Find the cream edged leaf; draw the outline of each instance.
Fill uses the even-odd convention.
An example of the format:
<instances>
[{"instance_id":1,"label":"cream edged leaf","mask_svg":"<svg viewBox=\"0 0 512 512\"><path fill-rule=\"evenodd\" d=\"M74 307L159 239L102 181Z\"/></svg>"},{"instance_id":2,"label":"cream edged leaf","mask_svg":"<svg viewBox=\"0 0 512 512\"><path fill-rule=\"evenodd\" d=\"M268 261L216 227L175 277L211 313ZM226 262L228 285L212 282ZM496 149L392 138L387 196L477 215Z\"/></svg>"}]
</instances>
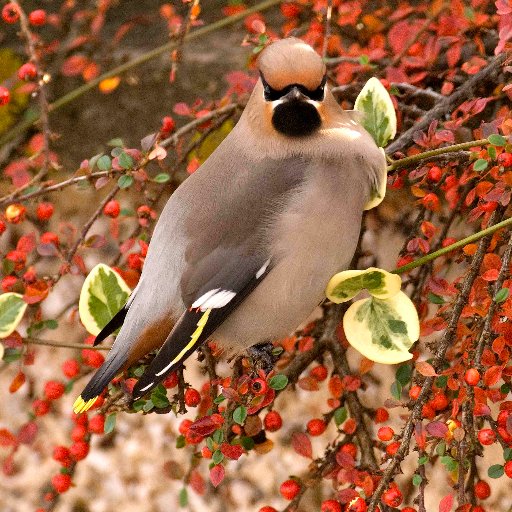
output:
<instances>
[{"instance_id":1,"label":"cream edged leaf","mask_svg":"<svg viewBox=\"0 0 512 512\"><path fill-rule=\"evenodd\" d=\"M420 328L418 316L415 306L406 294L400 291L396 295L384 300L377 299L373 297L360 300L351 305L345 314L343 320L343 325L346 337L350 344L365 357L375 362L387 364L397 364L411 359L412 355L409 351L412 345L419 337Z\"/></svg>"},{"instance_id":2,"label":"cream edged leaf","mask_svg":"<svg viewBox=\"0 0 512 512\"><path fill-rule=\"evenodd\" d=\"M385 147L388 141L396 136L397 122L396 113L390 96L387 90L377 78L371 77L367 82L359 94L354 105L354 109L363 113L363 126L372 136L379 147Z\"/></svg>"},{"instance_id":3,"label":"cream edged leaf","mask_svg":"<svg viewBox=\"0 0 512 512\"><path fill-rule=\"evenodd\" d=\"M21 295L17 293L9 292L0 295L0 338L4 338L10 335L16 328L20 322L24 314L27 307L27 303L25 303Z\"/></svg>"},{"instance_id":4,"label":"cream edged leaf","mask_svg":"<svg viewBox=\"0 0 512 512\"><path fill-rule=\"evenodd\" d=\"M371 198L366 204L363 209L366 211L376 207L384 200L386 194L387 186L387 169L385 164L381 171L381 175L379 177L379 182L373 188L371 192ZM380 149L384 155L384 150L381 146Z\"/></svg>"},{"instance_id":5,"label":"cream edged leaf","mask_svg":"<svg viewBox=\"0 0 512 512\"><path fill-rule=\"evenodd\" d=\"M330 280L326 289L326 296L333 302L338 303L345 302L353 298L361 291L365 289L372 295L380 299L385 299L395 295L400 291L401 285L401 280L400 276L375 267L371 267L365 270L348 270L335 274Z\"/></svg>"},{"instance_id":6,"label":"cream edged leaf","mask_svg":"<svg viewBox=\"0 0 512 512\"><path fill-rule=\"evenodd\" d=\"M104 264L98 264L93 268L84 281L81 291L79 301L79 313L81 321L88 332L93 335L97 335L101 330L123 306L126 302L131 292L130 288L118 273L108 266Z\"/></svg>"}]
</instances>

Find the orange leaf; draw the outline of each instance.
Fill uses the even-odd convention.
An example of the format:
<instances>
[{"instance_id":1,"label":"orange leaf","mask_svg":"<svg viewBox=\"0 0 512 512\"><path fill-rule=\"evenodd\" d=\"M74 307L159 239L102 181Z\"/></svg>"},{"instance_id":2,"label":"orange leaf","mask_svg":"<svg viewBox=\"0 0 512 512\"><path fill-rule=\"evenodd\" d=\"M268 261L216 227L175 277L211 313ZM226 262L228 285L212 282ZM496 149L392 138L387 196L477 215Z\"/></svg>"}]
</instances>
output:
<instances>
[{"instance_id":1,"label":"orange leaf","mask_svg":"<svg viewBox=\"0 0 512 512\"><path fill-rule=\"evenodd\" d=\"M12 381L10 385L9 390L10 393L14 393L24 384L26 379L25 374L21 371L19 371Z\"/></svg>"},{"instance_id":2,"label":"orange leaf","mask_svg":"<svg viewBox=\"0 0 512 512\"><path fill-rule=\"evenodd\" d=\"M116 76L114 77L107 78L101 81L98 86L100 91L105 94L108 94L115 90L119 85L121 80L120 77Z\"/></svg>"},{"instance_id":3,"label":"orange leaf","mask_svg":"<svg viewBox=\"0 0 512 512\"><path fill-rule=\"evenodd\" d=\"M498 366L492 366L485 372L483 380L486 386L490 387L494 385L498 382L501 377L502 371L502 367Z\"/></svg>"},{"instance_id":4,"label":"orange leaf","mask_svg":"<svg viewBox=\"0 0 512 512\"><path fill-rule=\"evenodd\" d=\"M360 362L359 368L359 372L362 376L363 375L369 372L373 367L375 363L367 358L363 357Z\"/></svg>"},{"instance_id":5,"label":"orange leaf","mask_svg":"<svg viewBox=\"0 0 512 512\"><path fill-rule=\"evenodd\" d=\"M473 243L471 244L469 244L463 247L463 251L467 256L471 256L475 254L477 249L477 244Z\"/></svg>"},{"instance_id":6,"label":"orange leaf","mask_svg":"<svg viewBox=\"0 0 512 512\"><path fill-rule=\"evenodd\" d=\"M416 370L422 375L427 377L431 377L436 376L438 375L435 370L431 364L425 361L416 361L415 366Z\"/></svg>"}]
</instances>

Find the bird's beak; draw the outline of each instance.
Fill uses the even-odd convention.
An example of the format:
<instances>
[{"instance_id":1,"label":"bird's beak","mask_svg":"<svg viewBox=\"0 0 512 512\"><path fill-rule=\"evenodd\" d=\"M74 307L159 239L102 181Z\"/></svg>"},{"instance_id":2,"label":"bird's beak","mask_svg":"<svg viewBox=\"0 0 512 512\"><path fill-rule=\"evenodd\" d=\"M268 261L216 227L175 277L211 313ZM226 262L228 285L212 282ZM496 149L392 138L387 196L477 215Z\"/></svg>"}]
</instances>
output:
<instances>
[{"instance_id":1,"label":"bird's beak","mask_svg":"<svg viewBox=\"0 0 512 512\"><path fill-rule=\"evenodd\" d=\"M305 101L308 99L297 87L293 87L288 93L281 98L281 100L285 102L288 101Z\"/></svg>"}]
</instances>

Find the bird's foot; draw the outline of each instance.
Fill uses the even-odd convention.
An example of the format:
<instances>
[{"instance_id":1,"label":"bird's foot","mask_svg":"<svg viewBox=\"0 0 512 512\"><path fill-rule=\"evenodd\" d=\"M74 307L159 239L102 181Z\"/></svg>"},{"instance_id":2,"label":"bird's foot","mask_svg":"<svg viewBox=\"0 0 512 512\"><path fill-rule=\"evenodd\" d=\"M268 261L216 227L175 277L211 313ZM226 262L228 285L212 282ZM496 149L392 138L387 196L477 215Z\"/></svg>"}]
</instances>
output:
<instances>
[{"instance_id":1,"label":"bird's foot","mask_svg":"<svg viewBox=\"0 0 512 512\"><path fill-rule=\"evenodd\" d=\"M261 343L253 346L248 349L248 355L252 360L254 369L257 370L261 369L267 374L272 371L276 363L279 358L279 354L275 354L275 348L273 344L269 342Z\"/></svg>"}]
</instances>

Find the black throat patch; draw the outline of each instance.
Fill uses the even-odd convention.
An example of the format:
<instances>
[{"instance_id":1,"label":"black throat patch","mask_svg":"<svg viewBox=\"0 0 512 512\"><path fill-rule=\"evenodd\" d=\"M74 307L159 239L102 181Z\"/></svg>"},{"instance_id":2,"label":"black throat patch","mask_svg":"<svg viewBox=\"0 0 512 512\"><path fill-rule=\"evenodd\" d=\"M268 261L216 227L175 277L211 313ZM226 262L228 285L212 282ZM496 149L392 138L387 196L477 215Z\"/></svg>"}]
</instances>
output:
<instances>
[{"instance_id":1,"label":"black throat patch","mask_svg":"<svg viewBox=\"0 0 512 512\"><path fill-rule=\"evenodd\" d=\"M321 118L316 108L311 104L305 101L299 100L285 101L277 106L274 110L272 118L272 124L277 131L285 135L293 137L298 137L310 135L320 127L321 123Z\"/></svg>"}]
</instances>

